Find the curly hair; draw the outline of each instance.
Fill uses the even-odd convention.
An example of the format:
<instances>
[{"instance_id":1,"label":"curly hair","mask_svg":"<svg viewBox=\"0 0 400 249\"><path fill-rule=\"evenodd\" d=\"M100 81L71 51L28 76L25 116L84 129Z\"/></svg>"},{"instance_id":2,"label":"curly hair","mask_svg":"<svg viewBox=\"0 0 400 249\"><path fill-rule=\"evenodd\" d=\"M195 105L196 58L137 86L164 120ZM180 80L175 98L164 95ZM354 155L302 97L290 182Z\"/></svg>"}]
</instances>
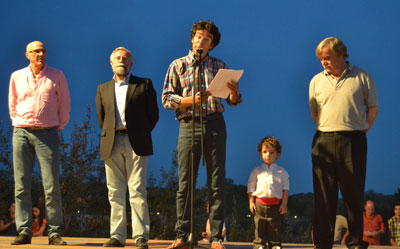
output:
<instances>
[{"instance_id":1,"label":"curly hair","mask_svg":"<svg viewBox=\"0 0 400 249\"><path fill-rule=\"evenodd\" d=\"M261 152L263 146L269 146L273 147L276 151L276 152L280 154L282 149L282 145L280 143L275 137L271 136L267 136L262 139L258 145L258 152Z\"/></svg>"},{"instance_id":2,"label":"curly hair","mask_svg":"<svg viewBox=\"0 0 400 249\"><path fill-rule=\"evenodd\" d=\"M213 44L212 48L214 48L218 45L220 41L221 35L219 31L217 26L211 21L207 20L201 20L198 22L193 24L193 26L190 32L191 36L191 39L193 39L195 35L198 30L206 30L211 34L213 35L212 46Z\"/></svg>"}]
</instances>

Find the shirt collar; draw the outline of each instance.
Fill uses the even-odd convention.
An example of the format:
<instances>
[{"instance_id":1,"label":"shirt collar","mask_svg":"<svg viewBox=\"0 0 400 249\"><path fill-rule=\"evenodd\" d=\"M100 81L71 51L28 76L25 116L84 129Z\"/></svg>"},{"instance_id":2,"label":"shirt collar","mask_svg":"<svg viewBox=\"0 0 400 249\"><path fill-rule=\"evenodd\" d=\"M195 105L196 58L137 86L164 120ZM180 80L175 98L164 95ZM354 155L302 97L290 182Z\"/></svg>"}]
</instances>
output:
<instances>
[{"instance_id":1,"label":"shirt collar","mask_svg":"<svg viewBox=\"0 0 400 249\"><path fill-rule=\"evenodd\" d=\"M345 70L343 71L342 76L349 72L351 72L353 69L353 65L348 61L346 61L347 66ZM325 76L329 76L330 74L325 70L323 71Z\"/></svg>"},{"instance_id":2,"label":"shirt collar","mask_svg":"<svg viewBox=\"0 0 400 249\"><path fill-rule=\"evenodd\" d=\"M275 168L276 167L276 163L272 163L269 167L267 164L263 163L263 168L267 170L271 170Z\"/></svg>"},{"instance_id":3,"label":"shirt collar","mask_svg":"<svg viewBox=\"0 0 400 249\"><path fill-rule=\"evenodd\" d=\"M128 84L129 80L131 74L129 73L124 79L122 82L119 82L115 76L114 74L113 79L115 83L115 84L124 85Z\"/></svg>"},{"instance_id":4,"label":"shirt collar","mask_svg":"<svg viewBox=\"0 0 400 249\"><path fill-rule=\"evenodd\" d=\"M43 69L40 71L38 75L42 75L47 69L47 67L48 66L44 65ZM29 73L29 75L33 77L34 76L32 71L30 67L30 65L28 65L27 69Z\"/></svg>"}]
</instances>

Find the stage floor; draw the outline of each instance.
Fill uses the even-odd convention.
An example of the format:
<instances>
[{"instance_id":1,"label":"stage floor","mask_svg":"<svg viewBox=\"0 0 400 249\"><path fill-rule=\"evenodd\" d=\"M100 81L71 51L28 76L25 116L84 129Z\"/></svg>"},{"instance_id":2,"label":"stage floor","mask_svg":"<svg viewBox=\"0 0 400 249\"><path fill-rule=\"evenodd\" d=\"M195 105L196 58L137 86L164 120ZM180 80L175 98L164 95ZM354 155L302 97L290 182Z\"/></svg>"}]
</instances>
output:
<instances>
[{"instance_id":1,"label":"stage floor","mask_svg":"<svg viewBox=\"0 0 400 249\"><path fill-rule=\"evenodd\" d=\"M106 238L93 238L71 237L63 237L63 239L69 244L65 246L52 246L48 245L48 241L47 237L32 237L32 244L26 245L13 245L9 244L14 240L15 237L0 236L0 248L3 249L28 248L36 248L40 249L47 248L80 249L87 248L85 249L96 248L102 248L102 244L108 239ZM252 249L252 243L236 242L224 242L226 249ZM149 249L161 249L167 247L173 241L167 240L149 240ZM310 244L292 244L284 243L282 248L289 249L313 249L313 246ZM128 238L125 248L135 248L134 240ZM376 249L391 248L390 246L370 246L371 249ZM345 249L345 246L339 246L335 245L334 248L337 249ZM196 246L193 248L200 248L202 247Z\"/></svg>"}]
</instances>

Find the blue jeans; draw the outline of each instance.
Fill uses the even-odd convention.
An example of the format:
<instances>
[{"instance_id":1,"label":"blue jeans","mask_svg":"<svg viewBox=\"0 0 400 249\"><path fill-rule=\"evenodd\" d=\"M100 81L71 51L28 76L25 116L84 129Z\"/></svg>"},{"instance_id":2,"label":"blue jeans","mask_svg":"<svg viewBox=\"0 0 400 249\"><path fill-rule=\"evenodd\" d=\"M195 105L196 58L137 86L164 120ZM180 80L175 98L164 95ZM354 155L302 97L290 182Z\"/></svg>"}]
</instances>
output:
<instances>
[{"instance_id":1,"label":"blue jeans","mask_svg":"<svg viewBox=\"0 0 400 249\"><path fill-rule=\"evenodd\" d=\"M225 172L226 148L226 127L222 114L217 115L217 119L209 120L204 124L204 154L207 170L207 183L209 191L210 213L209 217L210 221L211 234L210 241L214 241L223 240L222 232L224 220L224 194ZM178 239L186 240L190 231L190 183L191 179L190 174L191 163L192 125L192 121L185 122L181 121L180 125L177 152L178 150L178 164L179 188L177 192L176 202L177 214L177 221L175 227ZM196 183L197 174L201 155L200 142L201 130L199 122L195 122L194 160L194 186Z\"/></svg>"},{"instance_id":2,"label":"blue jeans","mask_svg":"<svg viewBox=\"0 0 400 249\"><path fill-rule=\"evenodd\" d=\"M14 173L15 184L16 224L18 233L32 236L31 226L32 224L32 202L31 195L32 175L36 154L39 164L45 197L45 203L46 217L48 229L48 236L50 237L55 234L60 234L62 223L62 209L61 196L59 184L59 177L60 173L59 164L59 153L58 149L59 143L59 137L57 132L57 128L53 128L41 130L31 130L15 127L13 135L13 151Z\"/></svg>"}]
</instances>

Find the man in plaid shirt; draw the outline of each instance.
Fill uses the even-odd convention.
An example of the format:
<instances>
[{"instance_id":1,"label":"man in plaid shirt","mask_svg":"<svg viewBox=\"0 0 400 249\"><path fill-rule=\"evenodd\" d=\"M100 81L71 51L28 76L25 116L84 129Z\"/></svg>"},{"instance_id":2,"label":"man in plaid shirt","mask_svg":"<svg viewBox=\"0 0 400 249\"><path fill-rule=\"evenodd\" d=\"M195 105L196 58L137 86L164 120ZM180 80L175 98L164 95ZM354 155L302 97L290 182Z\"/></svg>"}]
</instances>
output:
<instances>
[{"instance_id":1,"label":"man in plaid shirt","mask_svg":"<svg viewBox=\"0 0 400 249\"><path fill-rule=\"evenodd\" d=\"M392 246L400 246L400 203L396 203L394 206L394 216L388 220L388 226L389 232L390 242Z\"/></svg>"},{"instance_id":2,"label":"man in plaid shirt","mask_svg":"<svg viewBox=\"0 0 400 249\"><path fill-rule=\"evenodd\" d=\"M192 137L192 125L195 129L194 160L194 176L196 180L201 154L200 140L201 134L201 126L199 118L199 103L202 102L202 111L204 127L204 153L207 169L210 209L211 236L210 240L212 249L223 249L222 240L223 240L222 231L224 220L224 193L223 188L225 176L226 141L226 127L222 113L224 109L220 98L214 97L205 91L218 71L227 67L224 62L207 54L217 46L220 40L220 34L216 25L210 21L199 21L192 26L191 33L191 41L192 49L187 56L177 59L170 64L165 78L162 96L162 103L165 108L175 111L176 118L179 122L178 153L178 164L179 188L177 192L176 208L177 212L177 220L175 228L177 235L176 241L167 248L179 247L183 249L190 248L187 242L190 231L190 179ZM226 82L230 93L226 100L228 105L235 106L242 102L241 95L238 91L238 82ZM198 87L193 85L198 74L192 63L201 56L201 81ZM195 118L194 125L192 120L193 106L193 93L195 97ZM201 49L204 53L198 53Z\"/></svg>"}]
</instances>

